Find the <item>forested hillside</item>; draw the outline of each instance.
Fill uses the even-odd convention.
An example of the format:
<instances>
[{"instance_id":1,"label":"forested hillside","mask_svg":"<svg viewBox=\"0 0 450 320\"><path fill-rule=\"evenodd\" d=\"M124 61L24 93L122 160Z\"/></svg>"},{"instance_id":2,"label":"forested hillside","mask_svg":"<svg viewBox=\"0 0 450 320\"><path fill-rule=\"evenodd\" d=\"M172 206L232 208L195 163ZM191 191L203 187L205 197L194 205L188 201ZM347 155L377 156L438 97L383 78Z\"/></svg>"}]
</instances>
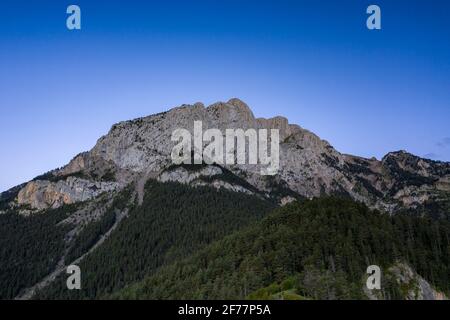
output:
<instances>
[{"instance_id":1,"label":"forested hillside","mask_svg":"<svg viewBox=\"0 0 450 320\"><path fill-rule=\"evenodd\" d=\"M282 294L292 298L334 299L367 298L363 292L367 265L378 264L385 271L398 261L406 262L438 289L450 293L450 226L448 222L416 217L402 214L391 216L370 210L363 205L347 200L332 198L323 198L291 204L276 211L258 223L216 242L190 257L163 268L143 281L107 297L123 299L218 299L267 298ZM383 277L382 294L384 298L399 299L404 298L405 288L400 287L392 277Z\"/></svg>"},{"instance_id":2,"label":"forested hillside","mask_svg":"<svg viewBox=\"0 0 450 320\"><path fill-rule=\"evenodd\" d=\"M49 287L38 293L37 298L48 298L52 299L63 298L98 298L116 291L153 273L160 267L183 259L214 241L220 239L236 230L257 222L276 206L274 204L249 195L206 187L193 188L176 183L159 183L155 181L150 181L146 184L144 201L141 206L132 206L128 215L106 241L79 264L82 274L82 290L68 291L65 283L66 275L61 276ZM92 234L97 234L98 228L92 227ZM84 232L83 237L88 240L92 237Z\"/></svg>"},{"instance_id":3,"label":"forested hillside","mask_svg":"<svg viewBox=\"0 0 450 320\"><path fill-rule=\"evenodd\" d=\"M142 205L134 204L129 188L117 194L111 206L99 220L90 223L69 243L64 243L64 235L74 226L59 223L76 211L80 205L69 205L26 217L11 211L0 216L0 262L1 298L14 298L21 290L34 284L51 272L67 247L66 264L87 252L116 221L116 213L128 207L128 216L123 219L105 242L88 255L79 263L82 273L82 290L68 291L65 282L67 275L63 273L48 287L38 292L35 297L39 299L131 298L144 299L242 299L278 298L293 299L355 299L368 298L363 291L367 266L373 264L381 266L384 274L381 294L383 298L400 299L405 297L405 287L398 285L389 268L399 262L405 262L440 291L450 294L450 224L447 220L402 213L393 215L370 210L365 205L346 199L328 197L296 202L281 208L272 203L253 196L207 187L192 187L176 183L161 183L151 180L145 185L145 195Z\"/></svg>"},{"instance_id":4,"label":"forested hillside","mask_svg":"<svg viewBox=\"0 0 450 320\"><path fill-rule=\"evenodd\" d=\"M20 290L32 285L50 272L57 263L63 252L65 246L64 241L64 234L69 230L70 225L58 224L72 212L76 210L77 205L69 205L60 208L29 216L18 215L14 210L9 210L4 214L0 214L0 299L10 299L15 297L20 291Z\"/></svg>"}]
</instances>

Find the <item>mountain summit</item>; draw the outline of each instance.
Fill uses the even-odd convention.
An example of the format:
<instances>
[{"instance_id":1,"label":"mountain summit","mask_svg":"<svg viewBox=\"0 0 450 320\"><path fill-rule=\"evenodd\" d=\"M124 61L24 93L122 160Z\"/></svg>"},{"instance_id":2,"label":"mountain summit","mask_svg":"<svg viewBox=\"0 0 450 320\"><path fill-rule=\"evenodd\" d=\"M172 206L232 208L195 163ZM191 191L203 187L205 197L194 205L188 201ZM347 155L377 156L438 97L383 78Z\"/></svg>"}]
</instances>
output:
<instances>
[{"instance_id":1,"label":"mountain summit","mask_svg":"<svg viewBox=\"0 0 450 320\"><path fill-rule=\"evenodd\" d=\"M257 118L245 103L236 98L206 107L201 103L181 106L159 114L115 124L107 134L100 138L92 150L77 155L65 166L39 176L0 195L0 299L27 299L146 298L153 299L200 298L221 299L268 298L359 299L439 299L447 297L449 290L448 242L450 210L450 164L423 159L403 151L391 152L379 160L342 154L319 137L282 117ZM172 141L173 132L180 129L194 142L194 159L207 131L195 145L196 121L201 121L202 129L216 129L214 139L220 140L227 129L240 129L254 135L278 129L278 136L270 136L271 153L274 141L279 141L279 165L275 175L262 175L260 169L263 163L225 164L206 160L197 164L176 164L170 155L178 141ZM364 279L368 265L379 265L384 271L383 291L366 291ZM67 290L66 271L69 265L77 265L83 271L81 290ZM241 137L241 147L254 148L249 138ZM241 154L226 152L229 157Z\"/></svg>"},{"instance_id":2,"label":"mountain summit","mask_svg":"<svg viewBox=\"0 0 450 320\"><path fill-rule=\"evenodd\" d=\"M137 196L142 197L142 189L147 179L156 179L160 181L176 181L192 185L209 185L274 199L283 204L298 198L311 198L323 195L342 195L364 203L368 206L390 212L401 209L430 211L437 215L446 214L450 190L450 164L423 159L403 151L388 153L381 161L343 154L334 149L330 144L313 133L294 124L290 124L286 118L280 116L268 119L255 118L249 106L235 97L227 102L218 102L206 107L201 103L180 106L165 112L114 124L108 134L100 138L92 150L78 155L65 167L52 171L8 192L2 194L2 202L12 206L24 206L24 213L51 207L56 208L64 204L74 203L94 198L101 194L115 192L132 183ZM192 131L194 121L202 121L204 129L217 128L223 132L227 129L278 129L280 138L280 168L276 176L260 176L258 165L204 165L190 168L172 165L171 151L175 143L171 141L172 132L180 127ZM233 177L232 181L224 176Z\"/></svg>"}]
</instances>

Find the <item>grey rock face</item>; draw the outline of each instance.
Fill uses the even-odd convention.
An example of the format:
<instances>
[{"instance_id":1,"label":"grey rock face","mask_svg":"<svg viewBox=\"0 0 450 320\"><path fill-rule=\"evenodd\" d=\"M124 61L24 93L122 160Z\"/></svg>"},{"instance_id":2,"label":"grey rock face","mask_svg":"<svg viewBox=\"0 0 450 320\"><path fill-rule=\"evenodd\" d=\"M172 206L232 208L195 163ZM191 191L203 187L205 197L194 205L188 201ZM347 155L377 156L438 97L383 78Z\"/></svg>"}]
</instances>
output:
<instances>
[{"instance_id":1,"label":"grey rock face","mask_svg":"<svg viewBox=\"0 0 450 320\"><path fill-rule=\"evenodd\" d=\"M446 163L436 163L402 152L388 154L382 161L340 154L328 143L309 131L290 123L282 116L269 119L256 119L248 106L238 99L232 99L226 103L218 102L206 108L200 103L178 107L164 113L121 123L114 126L108 134L100 139L90 154L114 163L117 167L134 172L159 172L171 164L170 153L175 143L171 141L171 134L175 129L184 128L192 133L194 121L199 120L203 122L203 129L218 128L223 132L227 129L279 129L281 142L280 149L280 168L278 177L287 183L290 189L305 197L315 197L325 194L343 194L374 207L390 211L400 207L415 207L433 198L435 189L446 192L450 192L450 165ZM259 165L225 165L226 168L239 175L245 174L245 179L260 190L271 191L259 173ZM405 171L420 178L413 181L405 179Z\"/></svg>"},{"instance_id":2,"label":"grey rock face","mask_svg":"<svg viewBox=\"0 0 450 320\"><path fill-rule=\"evenodd\" d=\"M194 171L186 169L182 167L176 167L171 170L167 170L160 174L157 180L161 182L177 182L185 184L189 184L192 186L210 186L219 189L223 188L235 192L240 192L248 194L253 194L253 192L247 189L240 185L221 180L221 176L224 172L220 167L209 165ZM209 178L206 180L203 178Z\"/></svg>"},{"instance_id":3,"label":"grey rock face","mask_svg":"<svg viewBox=\"0 0 450 320\"><path fill-rule=\"evenodd\" d=\"M397 263L395 266L391 267L389 271L393 273L396 277L398 283L404 287L408 288L406 292L405 298L409 300L448 300L444 293L437 291L424 279L413 270L409 265L401 263Z\"/></svg>"},{"instance_id":4,"label":"grey rock face","mask_svg":"<svg viewBox=\"0 0 450 320\"><path fill-rule=\"evenodd\" d=\"M179 182L184 184L188 184L192 182L200 177L210 177L222 174L223 172L219 167L213 166L208 166L196 171L190 171L182 167L178 167L173 170L165 171L158 177L158 181L162 182L166 182L170 181L175 182Z\"/></svg>"},{"instance_id":5,"label":"grey rock face","mask_svg":"<svg viewBox=\"0 0 450 320\"><path fill-rule=\"evenodd\" d=\"M224 133L226 129L278 129L280 136L280 167L276 178L297 194L308 198L336 194L348 196L373 207L388 211L393 211L400 208L413 208L424 205L428 202L450 199L450 164L421 159L405 152L396 152L386 155L381 161L342 154L337 151L328 143L309 131L293 124L289 124L287 118L277 117L269 119L255 118L249 107L238 99L232 99L227 102L219 102L206 107L202 104L184 105L159 114L115 124L107 135L100 138L93 149L74 158L67 166L56 172L56 176L84 172L96 177L112 172L120 185L125 185L142 177L158 177L162 181L176 181L185 182L193 178L181 171L168 174L163 171L172 165L171 152L176 142L171 141L172 131L182 128L193 133L194 121L202 121L204 130L211 128L218 129ZM270 192L272 187L266 178L260 174L260 165L228 165L223 166L263 192ZM46 189L47 185L38 187L34 184L25 187L21 199L26 193L31 200L23 201L35 207L64 202L64 195L55 202L47 201L42 193L31 197L30 190ZM76 201L92 194L89 190L78 192L84 196L76 196L71 192L70 201ZM55 189L62 189L59 184Z\"/></svg>"},{"instance_id":6,"label":"grey rock face","mask_svg":"<svg viewBox=\"0 0 450 320\"><path fill-rule=\"evenodd\" d=\"M64 204L69 204L77 202L89 200L99 195L104 192L109 192L117 190L120 184L113 182L95 182L73 177L69 177L65 180L61 180L57 182L43 181L33 181L29 183L18 193L18 205L29 205L31 208L36 209L57 208Z\"/></svg>"},{"instance_id":7,"label":"grey rock face","mask_svg":"<svg viewBox=\"0 0 450 320\"><path fill-rule=\"evenodd\" d=\"M438 291L433 287L406 263L401 262L397 262L386 270L386 275L382 275L385 276L392 277L399 287L402 295L402 299L409 300L448 300L448 297L442 292ZM390 299L392 298L381 286L381 289L374 289L370 290L364 285L363 290L364 292L370 300L379 300Z\"/></svg>"}]
</instances>

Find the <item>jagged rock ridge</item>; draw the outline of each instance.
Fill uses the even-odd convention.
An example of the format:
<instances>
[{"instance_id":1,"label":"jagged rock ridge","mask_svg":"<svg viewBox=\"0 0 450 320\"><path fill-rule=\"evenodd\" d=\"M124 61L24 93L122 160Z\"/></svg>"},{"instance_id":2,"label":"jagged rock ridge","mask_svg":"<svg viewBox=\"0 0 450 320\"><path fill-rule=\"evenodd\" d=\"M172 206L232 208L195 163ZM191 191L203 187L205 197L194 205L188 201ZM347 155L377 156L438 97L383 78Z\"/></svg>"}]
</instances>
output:
<instances>
[{"instance_id":1,"label":"jagged rock ridge","mask_svg":"<svg viewBox=\"0 0 450 320\"><path fill-rule=\"evenodd\" d=\"M289 124L287 118L277 117L269 119L255 118L249 107L238 99L232 99L227 102L219 102L206 107L201 103L181 106L162 113L114 124L107 135L100 138L93 149L77 156L66 166L52 172L51 176L61 180L54 183L51 179L39 182L33 181L21 189L16 200L18 205L29 205L36 210L88 199L104 192L108 192L122 188L130 183L152 178L167 181L178 180L185 183L199 184L199 176L210 175L217 169L209 169L193 178L173 166L170 155L175 143L171 141L171 133L178 128L184 128L192 132L194 121L202 121L204 130L209 128L226 129L280 129L280 169L276 176L260 176L260 165L224 165L225 169L244 180L259 192L268 195L281 188L307 198L333 194L345 195L374 207L391 212L395 210L426 207L430 203L448 201L450 192L450 164L423 159L402 151L389 153L381 161L342 154L337 151L328 143L309 131L294 124ZM242 192L254 192L248 188L209 178L210 185ZM75 181L69 176L81 174L88 179ZM113 181L99 183L106 175ZM279 200L284 197L289 194L282 194ZM97 190L92 192L93 184Z\"/></svg>"}]
</instances>

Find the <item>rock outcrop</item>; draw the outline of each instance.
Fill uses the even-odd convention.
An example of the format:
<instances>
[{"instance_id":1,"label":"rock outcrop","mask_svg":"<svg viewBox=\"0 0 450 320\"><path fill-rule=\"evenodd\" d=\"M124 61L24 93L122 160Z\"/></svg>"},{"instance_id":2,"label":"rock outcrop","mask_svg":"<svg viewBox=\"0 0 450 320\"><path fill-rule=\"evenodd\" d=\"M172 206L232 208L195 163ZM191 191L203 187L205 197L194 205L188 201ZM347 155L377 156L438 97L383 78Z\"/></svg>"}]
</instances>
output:
<instances>
[{"instance_id":1,"label":"rock outcrop","mask_svg":"<svg viewBox=\"0 0 450 320\"><path fill-rule=\"evenodd\" d=\"M442 292L437 290L427 281L415 271L406 263L398 262L386 270L386 274L381 276L383 277L392 279L398 285L402 299L409 300L448 300L448 297ZM364 286L363 289L368 298L372 300L378 300L391 299L388 293L383 290L383 288L370 290Z\"/></svg>"},{"instance_id":2,"label":"rock outcrop","mask_svg":"<svg viewBox=\"0 0 450 320\"><path fill-rule=\"evenodd\" d=\"M398 263L389 269L389 272L393 273L397 281L401 288L403 288L406 300L447 300L445 294L436 290L424 279L413 270L409 265L402 263Z\"/></svg>"},{"instance_id":3,"label":"rock outcrop","mask_svg":"<svg viewBox=\"0 0 450 320\"><path fill-rule=\"evenodd\" d=\"M91 181L74 187L74 183L61 183L31 182L21 191L19 203L28 204L35 208L42 208L86 199L114 187L109 184L95 185L106 176L113 176L120 186L135 182L143 177L159 177L160 181L173 180L173 172L169 178L165 170L173 165L170 155L175 142L171 141L172 131L182 128L193 132L194 121L202 121L203 129L215 128L223 132L227 129L278 129L280 137L280 167L276 177L277 181L300 196L308 198L324 195L343 195L365 203L370 206L391 212L400 209L428 208L428 203L450 203L450 164L423 159L402 151L390 153L381 160L363 158L339 153L328 142L321 139L313 133L294 124L289 124L287 118L277 117L269 119L255 118L249 107L238 99L232 99L227 102L219 102L206 107L201 102L190 105L183 105L166 112L114 124L108 134L100 138L92 150L78 155L65 167L54 172L54 176L67 176L82 172ZM268 179L260 174L261 165L238 164L228 165L223 167L246 181L260 191L268 193L273 191L273 179ZM178 172L180 181L191 179L182 172ZM90 188L94 186L100 190L94 191Z\"/></svg>"},{"instance_id":4,"label":"rock outcrop","mask_svg":"<svg viewBox=\"0 0 450 320\"><path fill-rule=\"evenodd\" d=\"M17 200L18 204L22 206L29 206L34 209L38 209L57 208L64 204L71 204L77 202L89 200L96 197L102 193L116 191L120 184L113 182L94 182L74 177L69 177L65 180L61 180L57 182L43 181L37 180L29 183L18 193Z\"/></svg>"},{"instance_id":5,"label":"rock outcrop","mask_svg":"<svg viewBox=\"0 0 450 320\"><path fill-rule=\"evenodd\" d=\"M231 183L225 180L224 179L224 170L216 165L207 165L209 166L199 167L197 170L187 169L182 166L176 166L167 170L160 174L157 180L161 182L176 182L186 184L193 186L210 186L219 189L224 189L236 192L240 192L248 194L255 194L252 191L237 183Z\"/></svg>"}]
</instances>

